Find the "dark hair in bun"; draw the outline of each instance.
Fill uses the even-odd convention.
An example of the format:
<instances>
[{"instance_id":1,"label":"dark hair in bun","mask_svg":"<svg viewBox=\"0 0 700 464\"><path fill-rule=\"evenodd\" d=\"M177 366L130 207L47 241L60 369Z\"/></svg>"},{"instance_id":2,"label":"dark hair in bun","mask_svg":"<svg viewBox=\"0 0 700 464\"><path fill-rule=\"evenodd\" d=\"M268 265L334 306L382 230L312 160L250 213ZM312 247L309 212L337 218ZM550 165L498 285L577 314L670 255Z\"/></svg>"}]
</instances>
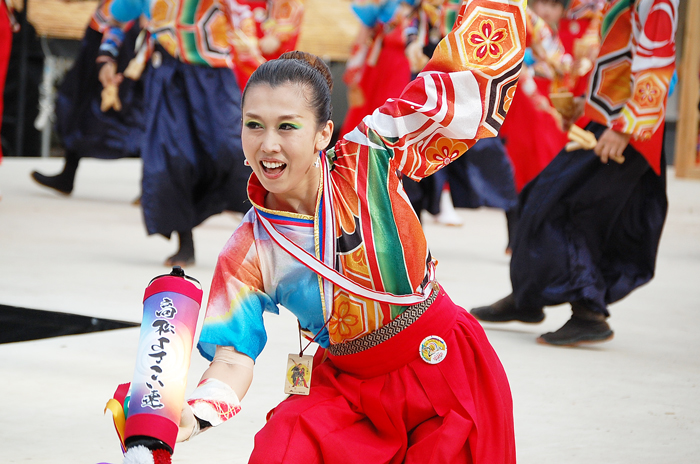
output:
<instances>
[{"instance_id":1,"label":"dark hair in bun","mask_svg":"<svg viewBox=\"0 0 700 464\"><path fill-rule=\"evenodd\" d=\"M265 84L274 87L288 83L296 83L306 87L310 90L307 94L307 102L315 115L320 127L331 119L332 110L331 99L331 92L333 84L330 70L323 60L312 54L299 51L291 51L283 54L277 59L265 62L256 69L249 79L242 96L243 103L248 89L256 85Z\"/></svg>"}]
</instances>

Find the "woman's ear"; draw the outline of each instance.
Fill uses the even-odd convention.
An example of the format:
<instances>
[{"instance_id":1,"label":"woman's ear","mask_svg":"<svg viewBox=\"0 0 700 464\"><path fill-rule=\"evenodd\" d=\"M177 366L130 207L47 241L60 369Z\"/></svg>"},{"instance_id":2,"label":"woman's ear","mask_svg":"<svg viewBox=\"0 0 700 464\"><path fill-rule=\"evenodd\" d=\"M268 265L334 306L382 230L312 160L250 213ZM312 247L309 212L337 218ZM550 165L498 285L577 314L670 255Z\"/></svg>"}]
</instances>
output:
<instances>
[{"instance_id":1,"label":"woman's ear","mask_svg":"<svg viewBox=\"0 0 700 464\"><path fill-rule=\"evenodd\" d=\"M332 120L329 120L323 128L322 130L317 133L317 137L315 145L315 150L318 151L323 150L327 148L330 142L333 135L334 124Z\"/></svg>"}]
</instances>

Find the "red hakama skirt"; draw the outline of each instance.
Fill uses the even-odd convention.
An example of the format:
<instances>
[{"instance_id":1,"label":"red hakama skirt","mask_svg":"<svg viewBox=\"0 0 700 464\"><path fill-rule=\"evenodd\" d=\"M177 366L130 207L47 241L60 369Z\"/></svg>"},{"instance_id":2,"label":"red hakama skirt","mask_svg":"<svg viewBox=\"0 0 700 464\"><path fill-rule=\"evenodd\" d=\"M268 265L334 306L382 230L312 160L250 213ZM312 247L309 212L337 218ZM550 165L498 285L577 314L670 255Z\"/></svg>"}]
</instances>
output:
<instances>
[{"instance_id":1,"label":"red hakama skirt","mask_svg":"<svg viewBox=\"0 0 700 464\"><path fill-rule=\"evenodd\" d=\"M426 464L475 463L494 464L515 463L515 447L511 393L504 369L479 323L467 311L456 305L441 288L436 300L416 321L386 341L356 354L333 356L323 350L317 352L309 396L291 396L274 409L269 421L255 437L255 446L249 463L276 463L395 463ZM447 355L439 364L427 364L418 353L421 342L428 336L440 336L447 344Z\"/></svg>"}]
</instances>

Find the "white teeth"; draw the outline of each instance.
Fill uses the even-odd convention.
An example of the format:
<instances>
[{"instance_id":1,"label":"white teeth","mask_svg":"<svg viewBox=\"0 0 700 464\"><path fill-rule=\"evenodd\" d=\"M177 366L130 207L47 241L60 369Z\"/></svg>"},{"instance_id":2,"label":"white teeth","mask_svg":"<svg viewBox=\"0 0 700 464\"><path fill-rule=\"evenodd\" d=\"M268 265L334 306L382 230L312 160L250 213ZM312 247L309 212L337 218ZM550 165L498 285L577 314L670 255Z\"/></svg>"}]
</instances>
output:
<instances>
[{"instance_id":1,"label":"white teeth","mask_svg":"<svg viewBox=\"0 0 700 464\"><path fill-rule=\"evenodd\" d=\"M262 161L262 165L266 168L269 169L273 169L281 167L285 165L286 164L281 162L267 161Z\"/></svg>"}]
</instances>

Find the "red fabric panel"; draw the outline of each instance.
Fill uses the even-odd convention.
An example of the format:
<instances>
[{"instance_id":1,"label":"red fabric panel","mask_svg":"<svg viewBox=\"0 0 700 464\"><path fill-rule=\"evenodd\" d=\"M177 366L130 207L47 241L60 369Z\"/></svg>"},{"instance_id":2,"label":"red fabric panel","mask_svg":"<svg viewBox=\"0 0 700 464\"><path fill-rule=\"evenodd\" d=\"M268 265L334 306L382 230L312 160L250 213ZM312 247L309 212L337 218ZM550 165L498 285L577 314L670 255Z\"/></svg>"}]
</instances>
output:
<instances>
[{"instance_id":1,"label":"red fabric panel","mask_svg":"<svg viewBox=\"0 0 700 464\"><path fill-rule=\"evenodd\" d=\"M12 31L6 7L4 2L0 2L0 126L2 123L2 116L4 107L3 96L4 88L10 56L12 43ZM0 146L0 162L2 162L2 149Z\"/></svg>"},{"instance_id":2,"label":"red fabric panel","mask_svg":"<svg viewBox=\"0 0 700 464\"><path fill-rule=\"evenodd\" d=\"M546 96L549 100L549 95L551 91L552 80L539 76L534 76L533 79L537 86L537 90L540 94Z\"/></svg>"},{"instance_id":3,"label":"red fabric panel","mask_svg":"<svg viewBox=\"0 0 700 464\"><path fill-rule=\"evenodd\" d=\"M167 451L162 449L158 449L152 451L154 462L154 464L172 464L171 454Z\"/></svg>"},{"instance_id":4,"label":"red fabric panel","mask_svg":"<svg viewBox=\"0 0 700 464\"><path fill-rule=\"evenodd\" d=\"M474 463L495 464L516 463L511 394L504 370L478 322L462 308L456 306L442 290L440 296L419 320L386 342L358 354L339 357L329 356L314 369L310 396L292 396L276 407L267 424L257 435L250 463L331 463L338 464L361 463L427 464ZM420 342L430 334L442 337L447 345L447 356L440 364L429 365L418 356Z\"/></svg>"},{"instance_id":5,"label":"red fabric panel","mask_svg":"<svg viewBox=\"0 0 700 464\"><path fill-rule=\"evenodd\" d=\"M509 156L513 164L517 192L521 191L524 186L541 172L557 154L567 142L567 137L565 133L559 130L553 117L548 113L537 109L532 99L528 97L519 86L515 93L508 115L503 124L499 133L505 140L505 145Z\"/></svg>"},{"instance_id":6,"label":"red fabric panel","mask_svg":"<svg viewBox=\"0 0 700 464\"><path fill-rule=\"evenodd\" d=\"M359 85L364 95L364 104L349 108L340 131L340 137L353 130L361 121L365 117L384 104L388 98L398 98L411 79L410 65L404 51L403 28L398 27L384 37L381 51L375 65L365 64L361 81Z\"/></svg>"},{"instance_id":7,"label":"red fabric panel","mask_svg":"<svg viewBox=\"0 0 700 464\"><path fill-rule=\"evenodd\" d=\"M562 18L559 23L558 36L565 50L565 52L573 56L574 54L574 44L575 40L581 38L585 33L591 22L591 18L573 19Z\"/></svg>"}]
</instances>

